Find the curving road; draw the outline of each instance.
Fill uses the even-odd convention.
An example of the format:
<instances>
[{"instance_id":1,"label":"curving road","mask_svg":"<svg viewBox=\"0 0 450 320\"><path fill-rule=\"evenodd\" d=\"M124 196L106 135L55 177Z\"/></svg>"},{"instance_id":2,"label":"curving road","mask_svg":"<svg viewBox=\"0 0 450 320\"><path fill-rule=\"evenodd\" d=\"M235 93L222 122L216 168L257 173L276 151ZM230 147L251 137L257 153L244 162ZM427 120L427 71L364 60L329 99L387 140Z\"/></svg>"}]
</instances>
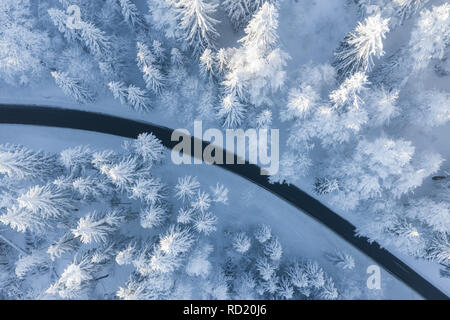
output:
<instances>
[{"instance_id":1,"label":"curving road","mask_svg":"<svg viewBox=\"0 0 450 320\"><path fill-rule=\"evenodd\" d=\"M445 300L450 299L447 295L434 286L402 261L381 247L375 242L370 243L367 238L355 236L355 226L303 191L293 185L279 184L270 184L265 176L260 175L260 167L251 164L239 165L222 164L224 165L217 165L246 179L256 184L289 203L303 212L308 214L333 231L368 256L426 299ZM104 114L52 107L28 105L0 104L0 123L45 126L85 130L97 132L135 139L141 132L151 132L158 137L167 148L172 148L178 143L170 141L173 129L152 124ZM209 144L202 141L203 147ZM189 137L193 144L194 138Z\"/></svg>"}]
</instances>

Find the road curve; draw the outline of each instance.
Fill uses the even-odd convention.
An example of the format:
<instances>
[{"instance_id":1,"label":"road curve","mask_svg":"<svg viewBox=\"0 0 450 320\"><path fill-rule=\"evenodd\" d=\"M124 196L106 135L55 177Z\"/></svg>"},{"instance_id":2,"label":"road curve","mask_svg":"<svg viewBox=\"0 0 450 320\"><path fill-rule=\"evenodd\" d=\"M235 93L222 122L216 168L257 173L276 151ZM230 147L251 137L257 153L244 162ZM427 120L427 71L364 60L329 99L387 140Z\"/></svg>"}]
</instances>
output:
<instances>
[{"instance_id":1,"label":"road curve","mask_svg":"<svg viewBox=\"0 0 450 320\"><path fill-rule=\"evenodd\" d=\"M260 175L260 167L251 164L239 165L222 164L224 165L217 165L246 179L258 185L314 218L368 256L426 299L441 300L448 300L449 297L399 259L375 242L370 243L367 238L355 236L355 226L303 191L293 185L279 184L270 184L266 176ZM114 135L129 138L136 138L141 132L151 132L161 140L165 147L172 149L178 143L170 141L173 129L149 123L103 114L91 112L33 105L0 104L0 123L45 126L84 130ZM204 147L209 143L202 142ZM194 138L189 137L193 144Z\"/></svg>"}]
</instances>

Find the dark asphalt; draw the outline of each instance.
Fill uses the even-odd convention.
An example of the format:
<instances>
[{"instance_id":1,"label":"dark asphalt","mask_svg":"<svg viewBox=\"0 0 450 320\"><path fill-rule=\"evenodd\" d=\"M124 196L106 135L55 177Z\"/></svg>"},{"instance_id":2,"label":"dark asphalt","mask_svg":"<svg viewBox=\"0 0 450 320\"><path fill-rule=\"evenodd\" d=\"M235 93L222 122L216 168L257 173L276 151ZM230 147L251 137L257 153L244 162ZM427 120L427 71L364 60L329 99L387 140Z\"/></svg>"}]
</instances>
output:
<instances>
[{"instance_id":1,"label":"dark asphalt","mask_svg":"<svg viewBox=\"0 0 450 320\"><path fill-rule=\"evenodd\" d=\"M426 299L441 300L448 300L449 297L392 254L382 248L375 242L370 243L367 238L355 236L355 226L303 191L293 185L279 184L270 184L265 176L260 175L260 167L251 164L239 165L217 165L254 183L274 194L314 218L371 258L377 263ZM0 123L45 126L85 130L130 138L136 138L141 132L151 132L160 139L167 148L173 148L178 142L171 142L172 129L157 125L104 114L82 111L42 106L26 105L0 104ZM207 142L202 142L205 147ZM190 137L192 144L194 139Z\"/></svg>"}]
</instances>

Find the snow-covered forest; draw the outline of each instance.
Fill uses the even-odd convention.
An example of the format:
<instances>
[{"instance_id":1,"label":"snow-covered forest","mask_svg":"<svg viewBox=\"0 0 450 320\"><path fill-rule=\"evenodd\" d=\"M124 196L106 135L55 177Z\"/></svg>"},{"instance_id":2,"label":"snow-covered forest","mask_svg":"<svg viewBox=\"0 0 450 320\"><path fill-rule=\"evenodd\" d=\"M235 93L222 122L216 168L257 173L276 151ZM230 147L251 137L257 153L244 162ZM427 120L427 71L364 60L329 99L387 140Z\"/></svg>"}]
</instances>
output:
<instances>
[{"instance_id":1,"label":"snow-covered forest","mask_svg":"<svg viewBox=\"0 0 450 320\"><path fill-rule=\"evenodd\" d=\"M450 3L442 0L19 0L0 0L0 103L47 105L106 113L168 126L192 128L194 120L202 120L205 127L228 129L271 128L280 130L280 171L269 177L271 184L293 184L311 194L357 227L357 233L379 243L411 266L446 294L450 294ZM152 132L142 132L137 139L120 141L120 147L108 149L106 139L121 140L117 137L76 139L80 132L64 133L16 125L0 125L0 169L0 299L352 299L409 298L407 290L387 275L384 290L372 291L366 287L368 259L333 235L327 236L327 243L313 240L325 227L298 223L282 205L255 210L260 188L248 188L223 176L217 168L172 168L169 153Z\"/></svg>"}]
</instances>

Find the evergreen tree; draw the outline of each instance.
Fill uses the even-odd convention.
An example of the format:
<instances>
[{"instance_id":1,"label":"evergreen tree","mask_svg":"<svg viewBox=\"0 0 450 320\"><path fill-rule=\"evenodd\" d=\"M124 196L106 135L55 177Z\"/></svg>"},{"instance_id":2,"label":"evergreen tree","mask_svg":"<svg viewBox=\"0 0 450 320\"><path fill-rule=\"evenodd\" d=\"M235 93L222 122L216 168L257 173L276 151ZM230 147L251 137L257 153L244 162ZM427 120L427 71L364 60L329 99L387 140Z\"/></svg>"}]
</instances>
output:
<instances>
[{"instance_id":1,"label":"evergreen tree","mask_svg":"<svg viewBox=\"0 0 450 320\"><path fill-rule=\"evenodd\" d=\"M417 124L426 128L435 127L444 125L450 121L450 95L448 92L436 90L426 90L428 91L423 91L415 97L414 101L418 107L418 111L411 114L412 121Z\"/></svg>"},{"instance_id":2,"label":"evergreen tree","mask_svg":"<svg viewBox=\"0 0 450 320\"><path fill-rule=\"evenodd\" d=\"M143 27L144 23L143 19L140 14L138 9L134 3L130 0L119 0L119 4L121 8L121 12L125 21L130 27L134 28L139 27Z\"/></svg>"},{"instance_id":3,"label":"evergreen tree","mask_svg":"<svg viewBox=\"0 0 450 320\"><path fill-rule=\"evenodd\" d=\"M143 209L140 214L140 223L142 227L148 229L158 227L160 226L166 221L167 217L167 211L165 207L161 205L153 205L153 204L148 207Z\"/></svg>"},{"instance_id":4,"label":"evergreen tree","mask_svg":"<svg viewBox=\"0 0 450 320\"><path fill-rule=\"evenodd\" d=\"M194 227L197 232L202 233L206 235L208 235L212 232L216 231L217 217L212 214L213 213L207 212L200 212L194 219Z\"/></svg>"},{"instance_id":5,"label":"evergreen tree","mask_svg":"<svg viewBox=\"0 0 450 320\"><path fill-rule=\"evenodd\" d=\"M77 147L65 149L60 154L60 160L65 168L71 173L75 175L82 174L82 175L86 173L86 171L92 168L92 150L87 146L77 146Z\"/></svg>"},{"instance_id":6,"label":"evergreen tree","mask_svg":"<svg viewBox=\"0 0 450 320\"><path fill-rule=\"evenodd\" d=\"M206 78L213 78L215 74L215 58L214 54L210 48L206 48L208 49L205 49L200 57L200 71L202 75Z\"/></svg>"},{"instance_id":7,"label":"evergreen tree","mask_svg":"<svg viewBox=\"0 0 450 320\"><path fill-rule=\"evenodd\" d=\"M450 3L446 3L440 6L433 6L431 10L426 9L421 12L420 17L416 25L412 31L409 44L410 48L411 62L413 70L418 71L422 70L427 67L431 59L435 58L442 59L447 48L450 42Z\"/></svg>"},{"instance_id":8,"label":"evergreen tree","mask_svg":"<svg viewBox=\"0 0 450 320\"><path fill-rule=\"evenodd\" d=\"M251 245L251 241L249 237L243 232L238 232L240 233L235 234L232 240L232 245L233 247L238 253L243 254L247 252L250 249Z\"/></svg>"},{"instance_id":9,"label":"evergreen tree","mask_svg":"<svg viewBox=\"0 0 450 320\"><path fill-rule=\"evenodd\" d=\"M77 29L71 28L67 26L67 22L69 17L64 11L58 9L52 8L48 10L48 13L51 19L54 24L58 29L58 31L62 33L66 40L70 42L74 41L79 40L81 39L80 34Z\"/></svg>"},{"instance_id":10,"label":"evergreen tree","mask_svg":"<svg viewBox=\"0 0 450 320\"><path fill-rule=\"evenodd\" d=\"M72 263L68 265L58 280L47 289L46 293L58 295L62 298L74 298L78 297L96 280L94 274L98 270L98 266L91 261L92 257L88 252L80 257L75 257Z\"/></svg>"},{"instance_id":11,"label":"evergreen tree","mask_svg":"<svg viewBox=\"0 0 450 320\"><path fill-rule=\"evenodd\" d=\"M226 73L224 79L223 84L228 95L233 94L243 102L247 101L257 106L264 104L271 104L269 94L276 91L281 88L285 80L286 74L284 69L290 56L278 47L278 37L277 33L278 25L278 12L275 6L269 2L265 2L251 20L245 30L246 35L240 40L242 47L231 51Z\"/></svg>"},{"instance_id":12,"label":"evergreen tree","mask_svg":"<svg viewBox=\"0 0 450 320\"><path fill-rule=\"evenodd\" d=\"M46 57L50 48L50 40L47 33L39 28L38 24L32 13L32 5L30 0L4 0L0 4L0 79L12 84L28 84L32 77L41 75L44 70L43 65L46 61Z\"/></svg>"},{"instance_id":13,"label":"evergreen tree","mask_svg":"<svg viewBox=\"0 0 450 320\"><path fill-rule=\"evenodd\" d=\"M231 93L225 96L222 100L221 106L217 114L221 118L223 119L223 126L227 128L232 128L236 127L240 125L244 119L246 110L243 104L240 103L238 99L235 95Z\"/></svg>"},{"instance_id":14,"label":"evergreen tree","mask_svg":"<svg viewBox=\"0 0 450 320\"><path fill-rule=\"evenodd\" d=\"M329 253L326 254L326 258L335 265L342 269L347 270L345 269L350 270L354 269L355 265L355 263L354 258L350 255L341 251L337 250L335 252Z\"/></svg>"},{"instance_id":15,"label":"evergreen tree","mask_svg":"<svg viewBox=\"0 0 450 320\"><path fill-rule=\"evenodd\" d=\"M371 16L365 19L364 23L359 22L354 31L347 34L344 40L335 52L335 60L333 64L337 71L339 79L342 80L351 76L357 72L363 72L370 71L373 66L373 56L378 58L384 55L383 46L383 40L389 29L388 25L389 19L382 19L378 13L377 15Z\"/></svg>"},{"instance_id":16,"label":"evergreen tree","mask_svg":"<svg viewBox=\"0 0 450 320\"><path fill-rule=\"evenodd\" d=\"M184 201L190 199L192 199L197 192L200 186L200 184L198 181L197 177L187 176L183 176L185 177L178 178L178 182L175 188L176 193L175 194L176 197Z\"/></svg>"},{"instance_id":17,"label":"evergreen tree","mask_svg":"<svg viewBox=\"0 0 450 320\"><path fill-rule=\"evenodd\" d=\"M161 141L156 136L151 133L142 133L138 135L137 139L134 140L125 144L125 149L130 152L130 153L139 157L145 162L151 163L160 162L164 158L165 150L163 145Z\"/></svg>"},{"instance_id":18,"label":"evergreen tree","mask_svg":"<svg viewBox=\"0 0 450 320\"><path fill-rule=\"evenodd\" d=\"M179 255L188 252L191 248L194 242L194 238L192 234L189 229L184 229L178 226L171 225L164 235L162 235L159 241L159 249L166 254L171 255Z\"/></svg>"},{"instance_id":19,"label":"evergreen tree","mask_svg":"<svg viewBox=\"0 0 450 320\"><path fill-rule=\"evenodd\" d=\"M160 93L165 84L166 79L160 70L159 66L157 64L156 57L150 50L146 44L139 42L137 44L137 60L138 66L143 74L147 89L151 90L156 93Z\"/></svg>"},{"instance_id":20,"label":"evergreen tree","mask_svg":"<svg viewBox=\"0 0 450 320\"><path fill-rule=\"evenodd\" d=\"M151 178L145 179L139 179L131 188L131 193L129 197L132 199L138 199L148 204L156 204L162 202L165 197L164 193L164 186L159 179L155 178Z\"/></svg>"},{"instance_id":21,"label":"evergreen tree","mask_svg":"<svg viewBox=\"0 0 450 320\"><path fill-rule=\"evenodd\" d=\"M30 188L24 193L17 198L17 202L19 210L25 210L35 215L44 219L57 218L63 217L69 215L74 208L70 192L60 189L51 183L44 186L34 186Z\"/></svg>"},{"instance_id":22,"label":"evergreen tree","mask_svg":"<svg viewBox=\"0 0 450 320\"><path fill-rule=\"evenodd\" d=\"M264 225L259 225L255 231L254 235L257 240L262 244L269 240L272 237L271 230L270 226L263 224Z\"/></svg>"},{"instance_id":23,"label":"evergreen tree","mask_svg":"<svg viewBox=\"0 0 450 320\"><path fill-rule=\"evenodd\" d=\"M120 82L112 81L108 83L108 87L112 93L114 98L119 100L121 104L125 105L127 103L127 99L128 93L127 88L123 82Z\"/></svg>"},{"instance_id":24,"label":"evergreen tree","mask_svg":"<svg viewBox=\"0 0 450 320\"><path fill-rule=\"evenodd\" d=\"M2 144L0 147L0 174L5 175L10 178L21 180L24 179L34 179L47 177L58 173L60 170L54 155L47 154L42 151L33 151L23 146L19 145Z\"/></svg>"},{"instance_id":25,"label":"evergreen tree","mask_svg":"<svg viewBox=\"0 0 450 320\"><path fill-rule=\"evenodd\" d=\"M127 91L127 99L128 103L135 111L142 112L147 112L151 107L148 96L147 95L145 91L138 87L131 84L131 85L128 86Z\"/></svg>"},{"instance_id":26,"label":"evergreen tree","mask_svg":"<svg viewBox=\"0 0 450 320\"><path fill-rule=\"evenodd\" d=\"M90 52L94 55L98 57L106 56L111 48L111 40L106 36L105 32L101 30L91 23L82 21L80 31L80 37L83 42Z\"/></svg>"},{"instance_id":27,"label":"evergreen tree","mask_svg":"<svg viewBox=\"0 0 450 320\"><path fill-rule=\"evenodd\" d=\"M73 98L77 101L81 103L88 103L94 101L94 96L82 83L79 79L72 78L68 74L64 72L52 71L51 74L54 79L56 83L63 91L67 95Z\"/></svg>"},{"instance_id":28,"label":"evergreen tree","mask_svg":"<svg viewBox=\"0 0 450 320\"><path fill-rule=\"evenodd\" d=\"M194 56L198 56L207 48L215 49L215 41L219 35L215 28L215 26L219 21L213 18L213 16L216 12L218 5L207 0L180 0L176 2L176 6L179 12L179 27L183 35L182 38L186 45L192 49Z\"/></svg>"},{"instance_id":29,"label":"evergreen tree","mask_svg":"<svg viewBox=\"0 0 450 320\"><path fill-rule=\"evenodd\" d=\"M72 232L75 237L79 237L81 242L86 244L94 242L106 242L109 235L119 227L124 220L124 217L117 211L110 211L102 213L98 213L94 211L81 218L78 222L76 228L72 229Z\"/></svg>"}]
</instances>

